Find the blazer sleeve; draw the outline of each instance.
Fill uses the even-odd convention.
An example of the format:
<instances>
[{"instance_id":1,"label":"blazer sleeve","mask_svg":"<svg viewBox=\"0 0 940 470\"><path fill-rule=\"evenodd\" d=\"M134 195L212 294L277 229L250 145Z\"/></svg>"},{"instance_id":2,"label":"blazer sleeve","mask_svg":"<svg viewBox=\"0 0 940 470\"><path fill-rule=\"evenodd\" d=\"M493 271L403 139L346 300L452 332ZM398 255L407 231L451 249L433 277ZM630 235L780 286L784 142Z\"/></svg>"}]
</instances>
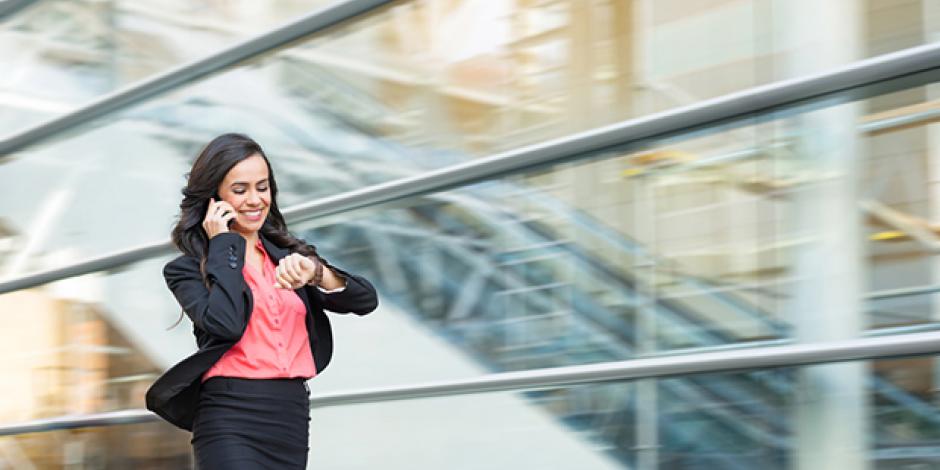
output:
<instances>
[{"instance_id":1,"label":"blazer sleeve","mask_svg":"<svg viewBox=\"0 0 940 470\"><path fill-rule=\"evenodd\" d=\"M378 305L377 293L371 283L363 277L349 273L337 267L326 264L334 273L346 280L346 288L338 292L326 293L317 288L308 286L308 295L315 295L320 301L324 309L337 313L354 313L358 315L365 315L375 310Z\"/></svg>"},{"instance_id":2,"label":"blazer sleeve","mask_svg":"<svg viewBox=\"0 0 940 470\"><path fill-rule=\"evenodd\" d=\"M198 328L217 338L224 340L238 340L245 330L250 309L250 300L245 291L245 284L242 274L246 242L243 237L235 233L221 233L210 239L205 267L209 288L204 284L200 271L198 259L190 256L182 256L168 263L164 268L163 273L167 285L184 311Z\"/></svg>"}]
</instances>

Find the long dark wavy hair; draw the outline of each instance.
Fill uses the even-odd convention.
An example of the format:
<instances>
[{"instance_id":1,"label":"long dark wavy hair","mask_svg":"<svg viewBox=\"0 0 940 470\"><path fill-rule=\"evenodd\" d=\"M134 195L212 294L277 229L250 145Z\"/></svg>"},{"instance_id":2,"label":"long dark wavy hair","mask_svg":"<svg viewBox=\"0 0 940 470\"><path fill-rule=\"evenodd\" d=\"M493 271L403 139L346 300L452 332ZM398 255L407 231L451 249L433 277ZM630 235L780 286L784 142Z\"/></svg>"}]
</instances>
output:
<instances>
[{"instance_id":1,"label":"long dark wavy hair","mask_svg":"<svg viewBox=\"0 0 940 470\"><path fill-rule=\"evenodd\" d=\"M269 173L269 186L271 193L269 211L260 231L262 235L281 247L305 256L311 256L324 263L326 262L319 256L315 247L288 233L286 222L277 205L277 195L278 191L274 172L266 155L260 145L245 134L235 133L226 133L215 138L206 145L195 160L191 169L187 176L187 185L182 189L183 199L181 203L179 220L171 233L172 242L182 253L200 260L200 271L207 288L211 287L205 271L209 240L202 224L209 206L210 198L219 199L218 189L226 174L238 163L254 155L260 155L266 163ZM182 319L182 311L180 318L170 328L176 327Z\"/></svg>"}]
</instances>

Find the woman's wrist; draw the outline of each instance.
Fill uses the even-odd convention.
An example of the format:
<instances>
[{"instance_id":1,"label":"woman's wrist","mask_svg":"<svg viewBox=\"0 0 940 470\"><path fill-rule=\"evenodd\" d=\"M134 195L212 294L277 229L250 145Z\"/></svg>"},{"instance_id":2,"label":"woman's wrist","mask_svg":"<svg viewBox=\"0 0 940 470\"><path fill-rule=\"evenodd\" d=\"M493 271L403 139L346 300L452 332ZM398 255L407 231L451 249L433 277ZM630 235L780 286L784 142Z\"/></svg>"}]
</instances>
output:
<instances>
[{"instance_id":1,"label":"woman's wrist","mask_svg":"<svg viewBox=\"0 0 940 470\"><path fill-rule=\"evenodd\" d=\"M324 268L323 264L320 260L315 257L308 257L316 264L312 278L308 281L307 285L312 286L319 286L322 281Z\"/></svg>"}]
</instances>

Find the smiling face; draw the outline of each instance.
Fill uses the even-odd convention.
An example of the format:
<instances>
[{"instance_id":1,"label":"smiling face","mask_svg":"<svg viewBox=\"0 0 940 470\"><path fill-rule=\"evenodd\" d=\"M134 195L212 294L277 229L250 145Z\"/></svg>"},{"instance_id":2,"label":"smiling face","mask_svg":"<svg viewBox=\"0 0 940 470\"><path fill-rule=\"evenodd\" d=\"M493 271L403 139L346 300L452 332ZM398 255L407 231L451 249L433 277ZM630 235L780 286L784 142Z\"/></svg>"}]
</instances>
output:
<instances>
[{"instance_id":1,"label":"smiling face","mask_svg":"<svg viewBox=\"0 0 940 470\"><path fill-rule=\"evenodd\" d=\"M218 188L219 197L233 206L237 213L231 230L247 235L256 232L261 228L267 216L271 202L271 194L268 167L263 157L257 153L233 166L228 172Z\"/></svg>"}]
</instances>

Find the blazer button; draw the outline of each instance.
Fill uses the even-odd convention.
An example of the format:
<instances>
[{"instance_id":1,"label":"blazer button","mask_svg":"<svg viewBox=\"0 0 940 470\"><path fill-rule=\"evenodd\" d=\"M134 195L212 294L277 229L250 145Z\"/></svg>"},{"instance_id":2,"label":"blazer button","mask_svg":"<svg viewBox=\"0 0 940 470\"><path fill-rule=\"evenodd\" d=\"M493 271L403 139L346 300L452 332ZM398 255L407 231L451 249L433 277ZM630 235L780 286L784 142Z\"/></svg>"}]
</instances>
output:
<instances>
[{"instance_id":1,"label":"blazer button","mask_svg":"<svg viewBox=\"0 0 940 470\"><path fill-rule=\"evenodd\" d=\"M237 268L237 263L233 261L229 263L230 268L235 269Z\"/></svg>"},{"instance_id":2,"label":"blazer button","mask_svg":"<svg viewBox=\"0 0 940 470\"><path fill-rule=\"evenodd\" d=\"M229 258L228 258L230 262L235 262L237 261L237 257L234 254L230 255Z\"/></svg>"}]
</instances>

